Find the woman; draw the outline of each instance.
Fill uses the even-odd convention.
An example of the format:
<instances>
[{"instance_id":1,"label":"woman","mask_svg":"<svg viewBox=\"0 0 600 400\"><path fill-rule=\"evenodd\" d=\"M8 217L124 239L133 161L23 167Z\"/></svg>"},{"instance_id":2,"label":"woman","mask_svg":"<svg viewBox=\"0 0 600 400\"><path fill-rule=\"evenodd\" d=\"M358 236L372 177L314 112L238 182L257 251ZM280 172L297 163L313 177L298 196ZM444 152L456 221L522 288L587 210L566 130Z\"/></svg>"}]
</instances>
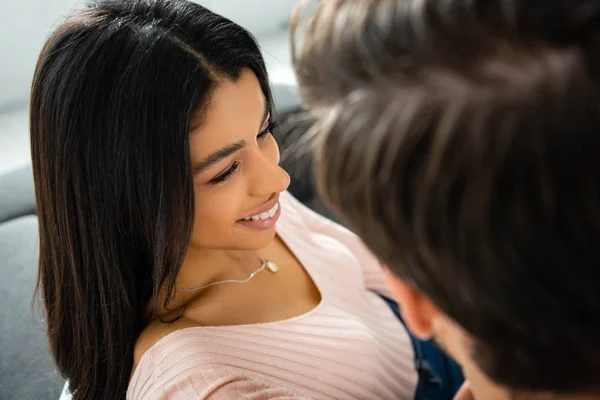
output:
<instances>
[{"instance_id":1,"label":"woman","mask_svg":"<svg viewBox=\"0 0 600 400\"><path fill-rule=\"evenodd\" d=\"M39 289L45 303L51 351L75 399L234 398L318 398L407 399L413 396L417 380L410 337L380 295L389 293L377 261L352 233L306 209L286 192L290 178L279 166L279 150L271 134L275 116L265 66L256 42L246 30L198 5L182 0L96 0L69 16L50 37L40 55L31 91L31 143L40 231Z\"/></svg>"}]
</instances>

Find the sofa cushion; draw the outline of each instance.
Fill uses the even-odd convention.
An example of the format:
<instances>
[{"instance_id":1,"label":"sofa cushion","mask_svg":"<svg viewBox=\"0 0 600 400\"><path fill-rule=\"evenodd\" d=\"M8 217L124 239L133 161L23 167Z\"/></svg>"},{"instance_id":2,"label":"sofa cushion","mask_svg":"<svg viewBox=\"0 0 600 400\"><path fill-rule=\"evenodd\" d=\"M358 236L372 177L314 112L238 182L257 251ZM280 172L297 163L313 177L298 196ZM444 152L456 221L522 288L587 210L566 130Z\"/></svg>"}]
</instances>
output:
<instances>
[{"instance_id":1,"label":"sofa cushion","mask_svg":"<svg viewBox=\"0 0 600 400\"><path fill-rule=\"evenodd\" d=\"M32 169L31 165L29 165L0 175L0 223L22 216L35 213L35 203L33 179Z\"/></svg>"},{"instance_id":2,"label":"sofa cushion","mask_svg":"<svg viewBox=\"0 0 600 400\"><path fill-rule=\"evenodd\" d=\"M0 264L3 277L0 281L0 297L3 303L0 309L0 346L2 353L0 360L0 398L5 400L14 399L56 399L60 395L63 381L57 374L48 349L42 313L38 303L32 304L33 294L36 282L38 250L37 217L32 214L0 224ZM32 307L36 310L32 316Z\"/></svg>"}]
</instances>

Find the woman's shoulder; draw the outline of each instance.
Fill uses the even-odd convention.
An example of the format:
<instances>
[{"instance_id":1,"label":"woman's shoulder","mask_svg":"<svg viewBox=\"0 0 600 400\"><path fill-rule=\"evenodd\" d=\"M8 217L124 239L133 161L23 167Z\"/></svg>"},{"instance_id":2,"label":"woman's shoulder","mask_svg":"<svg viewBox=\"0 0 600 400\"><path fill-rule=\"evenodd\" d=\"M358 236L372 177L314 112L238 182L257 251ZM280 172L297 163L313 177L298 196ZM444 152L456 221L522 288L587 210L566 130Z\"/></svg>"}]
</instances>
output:
<instances>
[{"instance_id":1,"label":"woman's shoulder","mask_svg":"<svg viewBox=\"0 0 600 400\"><path fill-rule=\"evenodd\" d=\"M189 353L189 346L195 341L199 343L204 342L196 340L199 336L197 332L201 332L197 323L183 317L173 322L164 323L157 320L151 322L138 337L134 349L134 359L128 392L136 393L160 386L160 382L173 380L182 375L184 362ZM200 367L204 364L210 364L212 360L205 360L201 357L195 357L192 361ZM210 351L201 353L211 355ZM186 369L190 367L188 359Z\"/></svg>"},{"instance_id":2,"label":"woman's shoulder","mask_svg":"<svg viewBox=\"0 0 600 400\"><path fill-rule=\"evenodd\" d=\"M214 399L232 399L236 398L255 399L283 399L306 400L311 398L299 392L292 388L278 384L266 379L239 372L233 368L225 366L208 366L204 368L188 368L178 370L176 374L166 379L152 379L141 382L131 383L126 396L126 400L153 400L157 399L168 400L180 400L195 399L199 400Z\"/></svg>"},{"instance_id":3,"label":"woman's shoulder","mask_svg":"<svg viewBox=\"0 0 600 400\"><path fill-rule=\"evenodd\" d=\"M186 360L186 365L190 366L217 365L230 358L236 358L236 352L248 344L246 339L252 336L259 325L229 326L205 326L182 316L177 321L164 323L156 320L149 324L139 336L134 348L134 361L131 379L140 374L146 375L150 372L154 374L178 367L182 360ZM240 338L239 331L243 332Z\"/></svg>"},{"instance_id":4,"label":"woman's shoulder","mask_svg":"<svg viewBox=\"0 0 600 400\"><path fill-rule=\"evenodd\" d=\"M134 349L134 360L132 372L134 371L144 356L158 344L163 341L170 335L185 328L189 328L198 326L196 323L186 318L179 318L178 320L168 323L164 323L158 320L153 321L142 331L137 340Z\"/></svg>"},{"instance_id":5,"label":"woman's shoulder","mask_svg":"<svg viewBox=\"0 0 600 400\"><path fill-rule=\"evenodd\" d=\"M262 398L304 398L291 389L254 375L228 361L228 354L233 357L235 352L228 348L226 341L218 340L220 331L200 326L183 318L173 323L165 324L158 322L149 325L140 336L135 347L135 363L127 393L127 399L184 399L193 398L197 399L218 398L222 396L226 398L251 397L256 396Z\"/></svg>"}]
</instances>

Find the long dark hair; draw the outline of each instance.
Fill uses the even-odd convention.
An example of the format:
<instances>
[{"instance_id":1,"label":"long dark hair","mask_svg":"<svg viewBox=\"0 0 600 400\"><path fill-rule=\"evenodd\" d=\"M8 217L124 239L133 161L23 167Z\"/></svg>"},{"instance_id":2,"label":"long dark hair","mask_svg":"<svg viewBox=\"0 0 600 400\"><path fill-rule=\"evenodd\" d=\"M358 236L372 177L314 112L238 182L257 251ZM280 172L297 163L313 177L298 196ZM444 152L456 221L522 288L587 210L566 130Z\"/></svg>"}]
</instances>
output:
<instances>
[{"instance_id":1,"label":"long dark hair","mask_svg":"<svg viewBox=\"0 0 600 400\"><path fill-rule=\"evenodd\" d=\"M190 118L205 108L212 89L223 79L236 80L243 68L250 68L257 76L268 103L272 104L266 69L257 44L248 32L229 20L193 3L182 0L95 0L71 14L49 38L40 55L32 84L30 128L40 239L38 290L44 300L50 346L59 370L68 381L75 399L115 399L124 397L132 367L135 341L149 321L148 306L165 283L169 295L185 254L191 232L194 211L188 140Z\"/></svg>"}]
</instances>

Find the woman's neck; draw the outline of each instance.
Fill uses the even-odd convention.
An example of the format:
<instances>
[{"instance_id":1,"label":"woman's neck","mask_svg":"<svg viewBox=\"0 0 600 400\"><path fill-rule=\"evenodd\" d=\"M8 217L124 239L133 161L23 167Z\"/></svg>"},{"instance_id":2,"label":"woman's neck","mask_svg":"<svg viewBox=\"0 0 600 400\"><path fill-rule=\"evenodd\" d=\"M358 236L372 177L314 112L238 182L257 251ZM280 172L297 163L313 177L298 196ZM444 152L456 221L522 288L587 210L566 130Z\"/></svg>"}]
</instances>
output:
<instances>
[{"instance_id":1,"label":"woman's neck","mask_svg":"<svg viewBox=\"0 0 600 400\"><path fill-rule=\"evenodd\" d=\"M164 284L158 302L159 308L158 312L161 317L168 319L179 316L186 305L204 294L209 290L188 290L195 288L200 288L215 282L231 279L243 279L260 266L260 260L255 251L247 250L200 249L189 246L184 261L175 281L175 286L167 307L163 307L167 288ZM187 291L176 291L183 289Z\"/></svg>"}]
</instances>

